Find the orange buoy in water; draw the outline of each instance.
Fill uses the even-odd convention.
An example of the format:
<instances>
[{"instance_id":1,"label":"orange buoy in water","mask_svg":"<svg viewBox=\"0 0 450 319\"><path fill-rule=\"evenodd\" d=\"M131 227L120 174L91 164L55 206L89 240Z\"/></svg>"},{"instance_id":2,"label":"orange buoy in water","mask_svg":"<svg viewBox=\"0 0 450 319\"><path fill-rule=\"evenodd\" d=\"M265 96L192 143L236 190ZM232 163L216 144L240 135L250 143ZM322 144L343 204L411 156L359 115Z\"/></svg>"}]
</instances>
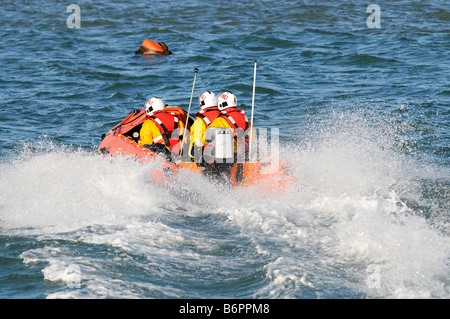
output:
<instances>
[{"instance_id":1,"label":"orange buoy in water","mask_svg":"<svg viewBox=\"0 0 450 319\"><path fill-rule=\"evenodd\" d=\"M146 38L140 47L136 52L135 50L135 54L154 55L167 55L172 54L172 53L164 42L156 42L152 40Z\"/></svg>"}]
</instances>

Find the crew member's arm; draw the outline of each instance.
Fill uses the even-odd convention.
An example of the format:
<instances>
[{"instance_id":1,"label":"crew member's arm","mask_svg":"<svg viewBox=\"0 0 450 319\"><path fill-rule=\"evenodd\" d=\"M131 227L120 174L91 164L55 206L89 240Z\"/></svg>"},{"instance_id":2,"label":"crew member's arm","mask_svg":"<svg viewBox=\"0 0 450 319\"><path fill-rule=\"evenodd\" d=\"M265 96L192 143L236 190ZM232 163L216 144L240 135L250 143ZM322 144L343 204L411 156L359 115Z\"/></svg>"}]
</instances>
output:
<instances>
[{"instance_id":1,"label":"crew member's arm","mask_svg":"<svg viewBox=\"0 0 450 319\"><path fill-rule=\"evenodd\" d=\"M154 122L150 120L146 120L143 124L140 131L140 139L139 144L142 145L150 145L154 143L154 136L158 136L158 135L162 137L160 133L159 134L159 130Z\"/></svg>"},{"instance_id":2,"label":"crew member's arm","mask_svg":"<svg viewBox=\"0 0 450 319\"><path fill-rule=\"evenodd\" d=\"M201 118L197 118L193 124L191 128L190 140L189 153L191 157L194 157L194 153L193 150L197 150L201 149L204 145L205 142L203 134L206 130L206 126L204 122Z\"/></svg>"}]
</instances>

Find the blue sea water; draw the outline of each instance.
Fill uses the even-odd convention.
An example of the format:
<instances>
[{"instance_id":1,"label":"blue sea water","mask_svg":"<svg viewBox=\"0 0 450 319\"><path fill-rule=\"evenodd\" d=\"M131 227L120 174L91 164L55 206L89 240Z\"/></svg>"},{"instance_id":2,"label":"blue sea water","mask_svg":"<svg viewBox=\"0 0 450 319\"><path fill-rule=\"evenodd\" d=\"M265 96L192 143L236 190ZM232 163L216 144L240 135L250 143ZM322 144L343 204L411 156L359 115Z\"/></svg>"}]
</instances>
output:
<instances>
[{"instance_id":1,"label":"blue sea water","mask_svg":"<svg viewBox=\"0 0 450 319\"><path fill-rule=\"evenodd\" d=\"M378 1L379 21L365 1L205 1L77 1L80 20L74 19L68 2L52 1L1 0L0 15L0 298L231 298L284 299L449 298L450 214L450 89L450 5L448 1ZM242 109L251 111L254 60L258 60L254 121L256 128L279 128L281 154L292 166L297 183L283 194L268 195L255 188L225 190L200 177L187 174L168 190L147 182L151 167L123 159L112 161L97 153L100 136L155 94L170 105L188 108L195 68L199 69L195 85L193 110L197 110L196 100L203 90L234 92ZM144 38L165 42L174 54L167 56L134 56Z\"/></svg>"}]
</instances>

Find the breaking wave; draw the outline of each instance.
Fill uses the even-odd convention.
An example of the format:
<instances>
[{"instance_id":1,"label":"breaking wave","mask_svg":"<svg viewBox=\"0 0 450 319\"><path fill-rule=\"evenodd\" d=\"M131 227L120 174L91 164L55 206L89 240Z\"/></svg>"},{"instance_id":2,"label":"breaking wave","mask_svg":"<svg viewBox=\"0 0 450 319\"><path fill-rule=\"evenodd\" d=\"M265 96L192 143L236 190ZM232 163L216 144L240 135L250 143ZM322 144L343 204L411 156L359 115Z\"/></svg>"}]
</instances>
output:
<instances>
[{"instance_id":1,"label":"breaking wave","mask_svg":"<svg viewBox=\"0 0 450 319\"><path fill-rule=\"evenodd\" d=\"M447 169L434 164L417 152L412 152L406 131L414 129L407 124L365 111L344 110L332 114L321 122L311 122L300 142L294 144L282 143L280 154L292 165L297 181L295 187L282 194L268 194L259 188L229 189L189 173L183 173L172 187L160 188L149 181L148 172L159 163L144 166L130 160L105 158L96 152L59 145L44 139L32 147L25 145L22 150L0 163L0 226L3 234L34 239L19 255L27 267L40 269L45 279L61 285L47 293L48 298L118 297L199 298L219 297L286 298L449 298L448 266L450 247L448 223L449 175ZM65 284L72 280L66 269L75 264L82 274L79 289L69 289Z\"/></svg>"}]
</instances>

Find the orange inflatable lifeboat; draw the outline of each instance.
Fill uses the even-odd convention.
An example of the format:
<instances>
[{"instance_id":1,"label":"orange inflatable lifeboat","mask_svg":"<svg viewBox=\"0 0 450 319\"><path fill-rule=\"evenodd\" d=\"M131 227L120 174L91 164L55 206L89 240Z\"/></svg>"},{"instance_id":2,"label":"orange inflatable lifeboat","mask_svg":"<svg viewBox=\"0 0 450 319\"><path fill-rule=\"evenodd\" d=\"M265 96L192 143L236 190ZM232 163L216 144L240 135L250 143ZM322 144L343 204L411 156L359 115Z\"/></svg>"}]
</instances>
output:
<instances>
[{"instance_id":1,"label":"orange inflatable lifeboat","mask_svg":"<svg viewBox=\"0 0 450 319\"><path fill-rule=\"evenodd\" d=\"M219 164L197 164L189 159L183 161L181 157L175 156L169 158L166 156L159 156L156 152L144 147L139 144L139 136L142 125L148 118L143 109L137 109L115 126L107 133L102 136L102 140L97 150L106 156L127 156L144 164L158 160L161 161L162 165L150 172L151 180L159 185L165 185L173 181L173 177L182 169L186 169L192 172L220 178L224 182L234 187L240 186L261 185L268 190L272 192L277 192L282 191L294 184L294 177L289 174L288 165L280 161L280 159L264 152L259 152L261 158L256 161L249 161L226 164L225 167ZM166 107L165 110L174 114L184 123L186 123L187 113L181 107ZM187 125L188 130L195 119L190 116ZM227 174L223 174L223 167L226 169Z\"/></svg>"},{"instance_id":2,"label":"orange inflatable lifeboat","mask_svg":"<svg viewBox=\"0 0 450 319\"><path fill-rule=\"evenodd\" d=\"M164 42L156 42L152 40L146 38L137 51L135 51L135 54L152 55L167 55L172 54L172 53Z\"/></svg>"}]
</instances>

